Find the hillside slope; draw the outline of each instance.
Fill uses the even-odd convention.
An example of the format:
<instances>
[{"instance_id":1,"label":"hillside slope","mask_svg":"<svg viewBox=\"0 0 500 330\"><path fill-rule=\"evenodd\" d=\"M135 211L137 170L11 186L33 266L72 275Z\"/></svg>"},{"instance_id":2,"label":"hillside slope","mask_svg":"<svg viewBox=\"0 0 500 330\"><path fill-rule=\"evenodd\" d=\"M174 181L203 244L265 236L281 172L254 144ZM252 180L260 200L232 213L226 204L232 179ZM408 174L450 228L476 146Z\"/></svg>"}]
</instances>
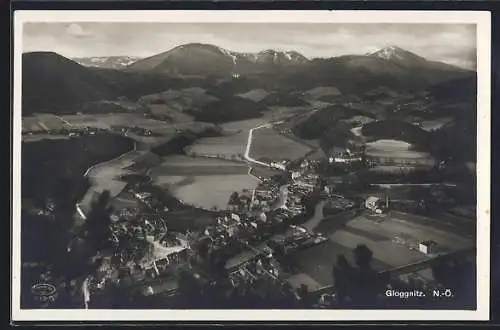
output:
<instances>
[{"instance_id":1,"label":"hillside slope","mask_svg":"<svg viewBox=\"0 0 500 330\"><path fill-rule=\"evenodd\" d=\"M85 67L73 61L53 52L35 52L23 54L22 60L23 92L22 106L24 115L35 113L53 113L62 114L83 111L85 103L107 100L115 100L119 98L126 98L134 102L144 95L162 92L170 88L176 89L191 86L203 85L204 80L188 79L182 79L149 73L131 73L108 69Z\"/></svg>"},{"instance_id":2,"label":"hillside slope","mask_svg":"<svg viewBox=\"0 0 500 330\"><path fill-rule=\"evenodd\" d=\"M91 101L116 98L120 94L118 89L115 85L103 78L100 74L82 66L73 61L52 52L36 52L23 54L22 59L22 86L23 96L22 100L23 114L26 115L35 112L50 112L69 111L67 109L80 104Z\"/></svg>"}]
</instances>

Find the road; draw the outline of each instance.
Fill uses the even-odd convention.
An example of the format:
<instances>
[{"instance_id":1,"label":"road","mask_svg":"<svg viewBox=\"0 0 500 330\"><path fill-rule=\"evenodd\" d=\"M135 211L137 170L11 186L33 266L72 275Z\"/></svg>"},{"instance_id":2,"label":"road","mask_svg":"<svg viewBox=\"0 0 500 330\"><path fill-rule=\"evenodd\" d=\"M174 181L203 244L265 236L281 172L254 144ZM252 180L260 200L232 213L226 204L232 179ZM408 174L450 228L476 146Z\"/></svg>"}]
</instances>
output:
<instances>
[{"instance_id":1,"label":"road","mask_svg":"<svg viewBox=\"0 0 500 330\"><path fill-rule=\"evenodd\" d=\"M88 168L84 174L85 177L96 178L96 175L91 174L100 168L105 167L109 164L121 160L137 151L137 144L135 141L133 149L113 159L100 163L94 165ZM270 164L258 161L253 158L249 155L254 131L258 129L271 126L272 122L258 126L251 129L249 131L244 157L248 162L268 167L270 167ZM90 299L90 293L88 287L88 278L86 278L83 283L81 288L83 295L84 304L86 309L88 308L88 303ZM284 207L286 203L288 191L287 186L280 187L280 196L279 207ZM76 209L80 217L84 220L87 218L81 206L82 201L76 205ZM63 118L58 118L70 126L70 123L65 121ZM93 187L90 187L88 193L92 191ZM282 121L277 123L284 122Z\"/></svg>"},{"instance_id":2,"label":"road","mask_svg":"<svg viewBox=\"0 0 500 330\"><path fill-rule=\"evenodd\" d=\"M248 162L268 167L270 167L271 166L267 163L261 162L256 160L249 155L251 148L252 141L253 137L253 131L261 128L270 127L271 123L267 123L253 128L249 130L249 131L246 148L245 150L244 157Z\"/></svg>"},{"instance_id":3,"label":"road","mask_svg":"<svg viewBox=\"0 0 500 330\"><path fill-rule=\"evenodd\" d=\"M276 122L271 122L264 124L260 125L249 130L249 131L246 148L245 150L244 157L248 162L268 167L271 167L270 164L258 161L250 156L250 153L253 136L253 132L258 129L271 127L274 124L279 124L285 122L283 121L280 121Z\"/></svg>"},{"instance_id":4,"label":"road","mask_svg":"<svg viewBox=\"0 0 500 330\"><path fill-rule=\"evenodd\" d=\"M60 120L65 124L71 127L73 127L73 125L62 117L60 116L55 115L56 118Z\"/></svg>"}]
</instances>

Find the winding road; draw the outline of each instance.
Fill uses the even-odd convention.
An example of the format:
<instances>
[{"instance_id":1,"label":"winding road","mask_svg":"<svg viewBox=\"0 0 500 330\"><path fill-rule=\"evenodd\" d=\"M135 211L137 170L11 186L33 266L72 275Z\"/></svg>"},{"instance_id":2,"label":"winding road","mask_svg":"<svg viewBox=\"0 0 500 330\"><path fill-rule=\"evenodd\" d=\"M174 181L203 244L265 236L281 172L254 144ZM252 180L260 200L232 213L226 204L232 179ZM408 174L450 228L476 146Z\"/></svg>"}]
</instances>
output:
<instances>
[{"instance_id":1,"label":"winding road","mask_svg":"<svg viewBox=\"0 0 500 330\"><path fill-rule=\"evenodd\" d=\"M81 205L89 201L89 194L92 194L96 185L96 179L98 179L98 175L93 173L110 164L121 160L137 151L137 142L134 141L133 149L117 157L107 161L96 164L88 168L84 174L85 177L90 179L92 185L85 196L80 202L76 204L76 211L82 220L86 220L87 218L85 213ZM271 122L255 127L249 130L247 142L244 157L247 162L267 167L271 167L271 165L267 163L258 161L250 156L251 145L253 138L253 132L258 129L270 127L274 124L282 123L284 121L274 122L276 123ZM89 278L86 278L83 282L81 287L85 309L88 309L88 304L90 300L90 293L88 285L89 283ZM288 191L287 186L282 186L280 189L280 198L278 207L285 207ZM316 212L314 217L315 221L319 216L318 212Z\"/></svg>"}]
</instances>

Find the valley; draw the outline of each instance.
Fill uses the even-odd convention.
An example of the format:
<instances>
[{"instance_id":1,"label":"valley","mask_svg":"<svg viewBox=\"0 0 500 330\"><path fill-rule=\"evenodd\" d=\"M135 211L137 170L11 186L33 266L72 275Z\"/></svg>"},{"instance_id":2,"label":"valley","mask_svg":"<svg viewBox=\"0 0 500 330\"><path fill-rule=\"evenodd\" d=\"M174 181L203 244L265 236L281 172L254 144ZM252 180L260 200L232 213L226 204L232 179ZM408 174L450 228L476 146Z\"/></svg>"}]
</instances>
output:
<instances>
[{"instance_id":1,"label":"valley","mask_svg":"<svg viewBox=\"0 0 500 330\"><path fill-rule=\"evenodd\" d=\"M295 51L265 50L251 53L238 52L203 43L187 43L149 57L105 56L67 58L53 52L23 53L22 175L23 220L27 237L34 237L43 222L65 245L64 260L83 260L86 254L102 258L92 271L81 271L73 297L79 305L84 291L83 308L105 305L114 284L128 278L129 300L148 301L153 297L168 307L182 305L184 297L197 297L213 290L206 282L221 286L220 291L237 295L239 280L252 291L261 283L280 289L283 282L308 285L311 296L324 289L335 292L339 274L332 275L332 266L341 267L334 259L344 257L355 272L359 271L359 253L369 253L368 268L376 273L391 273L386 285L411 286L406 274L433 288L440 280L428 264L435 258L454 260L454 253L474 248L476 190L476 72L425 58L393 45L365 54L349 54L327 58L308 58ZM42 257L23 244L29 258L45 263L56 263L48 246ZM76 185L83 181L81 190L61 193L60 182ZM431 239L437 246L435 252L422 252L421 245ZM129 269L128 275L115 275L111 270L120 267ZM67 220L59 230L60 207Z\"/></svg>"}]
</instances>

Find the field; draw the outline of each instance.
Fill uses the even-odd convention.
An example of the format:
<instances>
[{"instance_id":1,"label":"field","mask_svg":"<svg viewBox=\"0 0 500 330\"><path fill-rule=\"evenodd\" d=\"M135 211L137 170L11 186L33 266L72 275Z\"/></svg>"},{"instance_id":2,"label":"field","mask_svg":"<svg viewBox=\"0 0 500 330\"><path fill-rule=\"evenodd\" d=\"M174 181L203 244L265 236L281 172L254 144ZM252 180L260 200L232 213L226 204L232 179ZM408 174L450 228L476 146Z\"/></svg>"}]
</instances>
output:
<instances>
[{"instance_id":1,"label":"field","mask_svg":"<svg viewBox=\"0 0 500 330\"><path fill-rule=\"evenodd\" d=\"M433 120L427 120L422 122L422 129L426 130L427 131L431 131L436 130L440 128L453 120L453 118L449 117L444 117L446 118L442 118Z\"/></svg>"},{"instance_id":2,"label":"field","mask_svg":"<svg viewBox=\"0 0 500 330\"><path fill-rule=\"evenodd\" d=\"M418 251L418 243L425 240L432 240L437 242L437 251L446 253L468 248L474 246L474 241L451 230L440 230L433 226L434 220L398 212L383 216L359 216L348 222L345 226L326 233L330 240L327 244L317 246L300 252L295 256L295 261L303 271L323 285L333 284L332 268L339 254L344 254L350 262L354 262L353 249L359 244L366 244L373 252L374 258L372 266L380 271L409 264L415 262L423 261L431 257Z\"/></svg>"},{"instance_id":3,"label":"field","mask_svg":"<svg viewBox=\"0 0 500 330\"><path fill-rule=\"evenodd\" d=\"M192 175L199 176L207 175L240 174L248 174L248 166L243 163L222 160L210 158L198 157L194 158L185 156L169 156L162 158L162 165L152 169L149 174L153 177L168 176L188 176Z\"/></svg>"},{"instance_id":4,"label":"field","mask_svg":"<svg viewBox=\"0 0 500 330\"><path fill-rule=\"evenodd\" d=\"M238 95L238 96L249 99L255 102L260 102L268 96L269 94L268 92L262 89L256 89L243 93Z\"/></svg>"},{"instance_id":5,"label":"field","mask_svg":"<svg viewBox=\"0 0 500 330\"><path fill-rule=\"evenodd\" d=\"M253 189L257 186L259 182L255 177L245 174L231 174L227 175L185 176L161 176L155 178L155 182L159 185L167 189L177 198L188 204L198 207L209 209L215 208L220 209L226 209L229 198L232 192L244 189Z\"/></svg>"},{"instance_id":6,"label":"field","mask_svg":"<svg viewBox=\"0 0 500 330\"><path fill-rule=\"evenodd\" d=\"M363 125L364 124L369 123L374 121L375 120L369 117L363 116L356 115L358 116L354 116L348 119L339 120L342 122L349 123L358 123Z\"/></svg>"},{"instance_id":7,"label":"field","mask_svg":"<svg viewBox=\"0 0 500 330\"><path fill-rule=\"evenodd\" d=\"M168 105L164 104L150 104L149 107L153 115L161 116L165 116L169 118L175 123L180 123L193 121L193 117L189 115L175 109Z\"/></svg>"},{"instance_id":8,"label":"field","mask_svg":"<svg viewBox=\"0 0 500 330\"><path fill-rule=\"evenodd\" d=\"M243 155L245 152L246 145L248 140L248 134L250 129L263 124L266 123L266 119L262 118L254 119L228 123L221 125L226 136L219 137L203 138L198 140L193 144L185 149L187 153L196 153L197 155L212 156L220 155L226 157L237 156L238 154Z\"/></svg>"},{"instance_id":9,"label":"field","mask_svg":"<svg viewBox=\"0 0 500 330\"><path fill-rule=\"evenodd\" d=\"M415 162L424 165L434 165L434 160L429 153L411 150L413 144L398 140L378 140L373 142L367 143L366 156L377 157L388 159L394 159L395 162L403 162L407 161L411 163Z\"/></svg>"},{"instance_id":10,"label":"field","mask_svg":"<svg viewBox=\"0 0 500 330\"><path fill-rule=\"evenodd\" d=\"M305 156L311 149L310 147L283 136L271 128L260 128L262 129L255 130L253 134L253 140L250 151L250 155L257 160L262 159L267 159L278 160L287 159L294 160Z\"/></svg>"},{"instance_id":11,"label":"field","mask_svg":"<svg viewBox=\"0 0 500 330\"><path fill-rule=\"evenodd\" d=\"M210 124L189 122L188 121L175 124L169 124L165 122L144 117L143 115L131 113L114 113L110 114L99 114L87 115L83 114L59 116L48 114L39 114L27 117L23 117L22 122L23 131L31 131L35 133L42 133L48 130L59 130L65 128L79 128L88 127L106 130L110 130L112 126L118 126L129 127L136 126L141 128L150 130L157 135L144 137L133 134L129 134L130 137L138 141L145 142L153 145L166 142L176 135L179 130L188 130L197 133L201 132Z\"/></svg>"},{"instance_id":12,"label":"field","mask_svg":"<svg viewBox=\"0 0 500 330\"><path fill-rule=\"evenodd\" d=\"M327 86L321 86L307 91L305 94L307 97L314 100L319 99L326 96L340 96L341 92L335 87Z\"/></svg>"},{"instance_id":13,"label":"field","mask_svg":"<svg viewBox=\"0 0 500 330\"><path fill-rule=\"evenodd\" d=\"M113 198L111 202L111 207L115 210L119 210L125 208L130 208L139 207L139 202L135 196L134 197L132 193L126 191L122 191L122 192Z\"/></svg>"},{"instance_id":14,"label":"field","mask_svg":"<svg viewBox=\"0 0 500 330\"><path fill-rule=\"evenodd\" d=\"M194 158L182 156L164 157L161 165L150 170L149 174L155 183L167 189L177 198L188 204L208 209L212 209L214 206L219 209L225 209L230 196L232 192L244 189L254 189L258 184L259 180L248 174L248 168L246 164L216 159L198 157Z\"/></svg>"},{"instance_id":15,"label":"field","mask_svg":"<svg viewBox=\"0 0 500 330\"><path fill-rule=\"evenodd\" d=\"M85 212L87 211L90 204L94 197L106 190L110 191L111 197L118 196L126 186L126 182L119 180L122 175L134 173L127 168L132 166L146 154L145 152L134 151L125 154L108 162L104 162L92 167L88 172L88 176L89 180L92 185L80 203Z\"/></svg>"},{"instance_id":16,"label":"field","mask_svg":"<svg viewBox=\"0 0 500 330\"><path fill-rule=\"evenodd\" d=\"M210 103L218 100L219 99L211 95L207 94L205 89L196 87L179 90L168 90L164 92L156 94L147 95L140 98L145 102L150 104L167 104L173 109L179 111L190 108L203 106Z\"/></svg>"}]
</instances>

